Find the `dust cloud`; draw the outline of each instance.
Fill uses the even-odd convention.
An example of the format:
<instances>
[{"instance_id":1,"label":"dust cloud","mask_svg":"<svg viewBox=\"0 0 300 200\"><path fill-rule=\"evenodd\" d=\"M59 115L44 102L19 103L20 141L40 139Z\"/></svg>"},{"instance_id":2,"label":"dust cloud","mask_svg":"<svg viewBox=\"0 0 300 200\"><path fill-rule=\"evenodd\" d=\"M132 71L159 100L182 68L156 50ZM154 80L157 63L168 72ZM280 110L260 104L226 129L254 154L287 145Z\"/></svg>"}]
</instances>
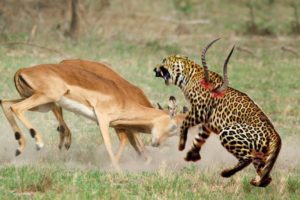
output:
<instances>
[{"instance_id":1,"label":"dust cloud","mask_svg":"<svg viewBox=\"0 0 300 200\"><path fill-rule=\"evenodd\" d=\"M9 126L5 124L0 124L0 162L1 166L7 166L12 165L17 166L30 165L37 166L41 165L54 166L58 166L66 168L87 170L91 169L107 171L113 170L110 160L104 145L93 145L89 146L85 144L73 142L69 150L59 150L57 146L58 142L58 135L51 144L45 136L45 147L40 151L36 151L34 141L25 131L27 142L25 151L21 156L15 157L14 154L17 147L17 143ZM212 134L203 147L201 151L202 160L193 163L183 161L186 153L191 145L194 134L189 134L189 138L185 151L181 152L177 150L178 137L175 136L170 138L162 145L158 148L147 146L147 154L151 159L146 160L144 157L138 156L130 145L127 146L120 160L120 166L123 170L131 172L142 171L151 171L159 169L163 167L169 170L179 170L187 166L194 165L200 168L204 168L217 167L221 169L235 165L237 160L221 146L220 142L217 135ZM275 168L287 169L292 169L300 166L300 138L292 137L283 137L283 146ZM119 143L114 142L115 151ZM79 136L73 133L73 137Z\"/></svg>"}]
</instances>

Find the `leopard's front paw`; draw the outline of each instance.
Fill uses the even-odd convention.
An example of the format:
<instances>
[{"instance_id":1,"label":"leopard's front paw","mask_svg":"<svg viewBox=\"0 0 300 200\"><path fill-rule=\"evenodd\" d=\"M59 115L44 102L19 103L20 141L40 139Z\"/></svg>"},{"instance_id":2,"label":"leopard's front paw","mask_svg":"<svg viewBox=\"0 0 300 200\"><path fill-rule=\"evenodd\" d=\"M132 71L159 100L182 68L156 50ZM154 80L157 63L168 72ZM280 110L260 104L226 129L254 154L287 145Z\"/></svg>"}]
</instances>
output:
<instances>
[{"instance_id":1,"label":"leopard's front paw","mask_svg":"<svg viewBox=\"0 0 300 200\"><path fill-rule=\"evenodd\" d=\"M186 161L191 161L195 162L201 159L200 153L196 151L191 150L189 151L188 152L185 158Z\"/></svg>"},{"instance_id":2,"label":"leopard's front paw","mask_svg":"<svg viewBox=\"0 0 300 200\"><path fill-rule=\"evenodd\" d=\"M186 141L182 138L180 138L178 150L179 148L179 151L181 151L185 149L185 145Z\"/></svg>"}]
</instances>

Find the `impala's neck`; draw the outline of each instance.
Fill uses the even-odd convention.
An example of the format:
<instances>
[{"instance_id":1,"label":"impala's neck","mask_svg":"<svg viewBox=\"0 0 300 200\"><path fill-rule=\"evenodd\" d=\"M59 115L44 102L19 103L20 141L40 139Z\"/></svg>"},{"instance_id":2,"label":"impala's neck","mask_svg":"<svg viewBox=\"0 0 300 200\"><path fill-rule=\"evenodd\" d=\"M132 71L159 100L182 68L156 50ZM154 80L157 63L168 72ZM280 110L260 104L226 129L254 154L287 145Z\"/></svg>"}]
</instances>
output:
<instances>
[{"instance_id":1,"label":"impala's neck","mask_svg":"<svg viewBox=\"0 0 300 200\"><path fill-rule=\"evenodd\" d=\"M121 116L111 122L111 126L139 126L148 127L144 129L146 129L151 130L159 120L167 120L171 121L171 120L170 116L163 111L158 109L145 107L143 106L138 106L133 109L127 110L121 113Z\"/></svg>"}]
</instances>

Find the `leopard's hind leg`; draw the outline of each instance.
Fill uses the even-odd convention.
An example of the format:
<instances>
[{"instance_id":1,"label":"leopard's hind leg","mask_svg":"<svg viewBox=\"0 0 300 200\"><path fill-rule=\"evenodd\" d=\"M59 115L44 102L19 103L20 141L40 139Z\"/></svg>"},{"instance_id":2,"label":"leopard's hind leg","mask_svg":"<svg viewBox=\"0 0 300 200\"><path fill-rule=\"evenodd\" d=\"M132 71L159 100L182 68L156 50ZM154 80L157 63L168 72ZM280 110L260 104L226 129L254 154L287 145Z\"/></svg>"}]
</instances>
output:
<instances>
[{"instance_id":1,"label":"leopard's hind leg","mask_svg":"<svg viewBox=\"0 0 300 200\"><path fill-rule=\"evenodd\" d=\"M265 187L266 186L272 181L272 179L269 175L269 174L263 179L261 178L263 174L263 170L265 166L265 162L260 158L256 158L253 160L253 164L256 170L257 174L257 176L253 179L251 180L251 184L255 186Z\"/></svg>"},{"instance_id":2,"label":"leopard's hind leg","mask_svg":"<svg viewBox=\"0 0 300 200\"><path fill-rule=\"evenodd\" d=\"M237 172L243 169L249 165L250 163L251 165L252 160L250 159L240 159L236 165L232 168L223 170L221 173L221 176L224 177L230 177L236 173Z\"/></svg>"},{"instance_id":3,"label":"leopard's hind leg","mask_svg":"<svg viewBox=\"0 0 300 200\"><path fill-rule=\"evenodd\" d=\"M265 129L265 133L261 130L245 124L233 124L233 125L225 127L222 131L220 135L220 139L223 146L239 160L239 162L233 169L225 170L220 174L224 177L228 177L247 166L252 162L253 162L255 169L256 167L257 174L256 178L251 181L252 185L260 187L264 187L268 185L271 181L270 173L281 147L281 141L279 137L276 133L271 132L272 130Z\"/></svg>"},{"instance_id":4,"label":"leopard's hind leg","mask_svg":"<svg viewBox=\"0 0 300 200\"><path fill-rule=\"evenodd\" d=\"M251 146L252 140L247 133L248 129L246 129L237 124L235 125L229 126L224 128L220 134L220 136L221 144L231 153L238 159L238 163L233 167L229 169L224 170L221 174L222 177L229 177L233 175L237 172L243 169L252 163Z\"/></svg>"}]
</instances>

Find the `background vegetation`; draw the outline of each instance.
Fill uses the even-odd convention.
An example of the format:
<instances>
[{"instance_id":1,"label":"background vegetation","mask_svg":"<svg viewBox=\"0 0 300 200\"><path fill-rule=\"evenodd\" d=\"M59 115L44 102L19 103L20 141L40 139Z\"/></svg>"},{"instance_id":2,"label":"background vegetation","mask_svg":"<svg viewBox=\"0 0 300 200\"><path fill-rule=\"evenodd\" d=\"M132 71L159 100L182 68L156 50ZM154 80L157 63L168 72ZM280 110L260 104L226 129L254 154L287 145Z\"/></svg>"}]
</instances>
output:
<instances>
[{"instance_id":1,"label":"background vegetation","mask_svg":"<svg viewBox=\"0 0 300 200\"><path fill-rule=\"evenodd\" d=\"M199 62L202 47L210 41L218 37L223 39L208 52L207 59L211 70L221 73L224 60L233 44L237 44L237 50L230 61L229 70L230 85L246 93L253 98L272 120L283 139L284 145L278 162L273 172L273 182L267 189L253 188L249 183L255 173L252 166L230 179L223 179L218 175L225 166L231 166L236 161L228 162L232 158L217 142L205 145L207 150L202 153L203 161L193 164L183 162L184 154L176 151L177 138L173 139L169 144L158 150L148 148L153 157L154 162L147 167L128 146L120 166L126 170L120 174L111 171L110 162L102 145L102 141L95 123L65 111L66 120L73 133L73 141L70 151L58 152L58 135L55 131L57 124L52 114L28 113L28 116L43 134L46 145L42 152L35 152L33 142L29 136L25 154L14 159L14 151L17 144L3 114L0 114L0 199L186 199L297 199L300 195L300 170L299 165L300 139L299 135L300 127L300 87L299 83L300 5L297 0L254 0L250 1L230 0L167 0L163 1L151 0L86 0L82 1L54 0L0 0L0 99L16 98L18 96L14 86L12 77L18 68L44 63L56 63L64 59L77 58L109 62L113 68L130 81L142 88L153 103L160 102L164 104L170 95L175 95L182 106L186 104L180 90L175 87L166 87L160 79L154 78L153 69L166 56L173 54L184 54ZM72 2L76 4L75 22L72 13ZM214 151L215 160L204 160L209 158ZM143 140L147 143L151 137L145 135ZM114 146L118 144L113 132Z\"/></svg>"}]
</instances>

